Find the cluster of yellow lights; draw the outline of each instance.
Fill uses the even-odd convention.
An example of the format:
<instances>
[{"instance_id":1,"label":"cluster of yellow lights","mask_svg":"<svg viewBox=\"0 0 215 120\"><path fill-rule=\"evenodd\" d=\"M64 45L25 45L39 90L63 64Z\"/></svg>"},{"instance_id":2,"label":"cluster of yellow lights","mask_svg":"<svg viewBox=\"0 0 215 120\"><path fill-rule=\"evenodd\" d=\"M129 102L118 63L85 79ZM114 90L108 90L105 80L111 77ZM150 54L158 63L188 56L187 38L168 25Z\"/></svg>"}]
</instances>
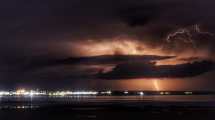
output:
<instances>
[{"instance_id":1,"label":"cluster of yellow lights","mask_svg":"<svg viewBox=\"0 0 215 120\"><path fill-rule=\"evenodd\" d=\"M103 91L99 92L95 91L61 91L51 92L39 91L29 90L29 91L22 89L15 91L0 91L0 97L3 96L31 96L29 97L38 96L48 96L52 97L53 95L53 97L58 96L73 96L90 95L94 96L95 95L111 95L112 93L112 91ZM159 91L159 89L157 89L157 93L161 95L171 95L171 92L167 91ZM140 92L137 92L137 96L138 95L142 96L146 94L142 91L138 91ZM191 95L194 93L190 91L185 91L184 94L187 95ZM129 93L129 91L124 91L123 93L126 95L130 94Z\"/></svg>"},{"instance_id":2,"label":"cluster of yellow lights","mask_svg":"<svg viewBox=\"0 0 215 120\"><path fill-rule=\"evenodd\" d=\"M69 95L67 96L72 95L96 95L100 92L94 91L60 91L52 92L40 91L28 90L22 89L18 89L20 90L12 91L0 91L0 96L38 96L42 95L53 96L65 96ZM102 92L101 93L101 94L105 94L110 95L111 93L111 91L104 91Z\"/></svg>"},{"instance_id":3,"label":"cluster of yellow lights","mask_svg":"<svg viewBox=\"0 0 215 120\"><path fill-rule=\"evenodd\" d=\"M160 92L160 95L170 95L170 92Z\"/></svg>"},{"instance_id":4,"label":"cluster of yellow lights","mask_svg":"<svg viewBox=\"0 0 215 120\"><path fill-rule=\"evenodd\" d=\"M73 95L96 95L99 93L95 91L79 91L75 92L67 91L59 91L55 92L51 93L51 92L47 94L50 96L60 96Z\"/></svg>"},{"instance_id":5,"label":"cluster of yellow lights","mask_svg":"<svg viewBox=\"0 0 215 120\"><path fill-rule=\"evenodd\" d=\"M112 93L109 89L109 91L102 91L101 94L105 94L110 95Z\"/></svg>"},{"instance_id":6,"label":"cluster of yellow lights","mask_svg":"<svg viewBox=\"0 0 215 120\"><path fill-rule=\"evenodd\" d=\"M27 91L24 89L20 89L16 91L0 91L0 96L5 96L3 95L8 96L27 96L42 95L46 95L46 92L40 91L35 91L33 90Z\"/></svg>"},{"instance_id":7,"label":"cluster of yellow lights","mask_svg":"<svg viewBox=\"0 0 215 120\"><path fill-rule=\"evenodd\" d=\"M187 95L192 95L193 93L194 92L187 91L183 93Z\"/></svg>"}]
</instances>

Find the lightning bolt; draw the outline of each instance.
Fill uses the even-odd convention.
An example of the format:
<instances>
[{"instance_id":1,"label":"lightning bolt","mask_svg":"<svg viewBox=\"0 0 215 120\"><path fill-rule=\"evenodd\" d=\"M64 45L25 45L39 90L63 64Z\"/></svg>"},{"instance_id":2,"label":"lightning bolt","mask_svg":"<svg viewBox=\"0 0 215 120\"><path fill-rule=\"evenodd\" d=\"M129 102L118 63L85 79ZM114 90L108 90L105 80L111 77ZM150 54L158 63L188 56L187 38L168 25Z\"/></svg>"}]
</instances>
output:
<instances>
[{"instance_id":1,"label":"lightning bolt","mask_svg":"<svg viewBox=\"0 0 215 120\"><path fill-rule=\"evenodd\" d=\"M170 43L175 41L176 40L183 40L181 41L187 44L191 44L195 49L196 47L196 45L193 39L192 40L192 35L189 29L185 28L179 28L181 29L177 29L175 32L168 34L166 39L167 43ZM183 35L188 36L186 38L182 37L179 37L176 39L175 40L176 36L181 36L179 35Z\"/></svg>"},{"instance_id":2,"label":"lightning bolt","mask_svg":"<svg viewBox=\"0 0 215 120\"><path fill-rule=\"evenodd\" d=\"M214 34L206 31L202 31L199 24L195 24L197 25L194 25L194 29L197 33L202 34L206 34L210 36L214 36Z\"/></svg>"},{"instance_id":3,"label":"lightning bolt","mask_svg":"<svg viewBox=\"0 0 215 120\"><path fill-rule=\"evenodd\" d=\"M193 38L193 34L197 33L198 34L203 34L211 36L215 35L214 34L209 32L203 31L201 29L199 24L194 24L196 25L192 25L191 27L180 28L173 32L167 35L166 40L167 43L171 43L175 41L176 40L180 40L184 43L186 44L190 44L194 47L193 48L197 49L195 41Z\"/></svg>"},{"instance_id":4,"label":"lightning bolt","mask_svg":"<svg viewBox=\"0 0 215 120\"><path fill-rule=\"evenodd\" d=\"M190 30L188 30L184 28L181 28L179 29L174 32L169 34L166 39L167 42L171 42L173 40L171 39L180 34L185 34L189 36L189 37L193 37L192 36L189 31ZM185 42L186 42L186 41L185 40Z\"/></svg>"},{"instance_id":5,"label":"lightning bolt","mask_svg":"<svg viewBox=\"0 0 215 120\"><path fill-rule=\"evenodd\" d=\"M156 91L160 91L160 87L157 79L155 79L154 81L153 79L153 84Z\"/></svg>"}]
</instances>

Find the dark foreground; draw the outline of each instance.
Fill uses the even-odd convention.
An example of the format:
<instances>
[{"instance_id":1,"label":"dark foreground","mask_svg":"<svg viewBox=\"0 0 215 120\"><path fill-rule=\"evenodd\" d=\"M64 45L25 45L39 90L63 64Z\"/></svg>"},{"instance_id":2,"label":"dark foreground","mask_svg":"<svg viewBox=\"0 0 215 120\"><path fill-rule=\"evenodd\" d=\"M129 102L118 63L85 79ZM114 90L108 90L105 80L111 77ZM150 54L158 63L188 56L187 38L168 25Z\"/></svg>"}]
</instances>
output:
<instances>
[{"instance_id":1,"label":"dark foreground","mask_svg":"<svg viewBox=\"0 0 215 120\"><path fill-rule=\"evenodd\" d=\"M103 104L97 105L93 104L95 105L90 104L86 104L60 105L56 105L39 107L35 107L31 106L32 107L22 106L16 106L16 108L2 108L0 111L0 120L140 120L138 119L147 120L214 120L215 114L215 108L211 107L201 107L173 106L150 106L141 107L129 105L123 106L125 105L117 104L109 104L101 105Z\"/></svg>"},{"instance_id":2,"label":"dark foreground","mask_svg":"<svg viewBox=\"0 0 215 120\"><path fill-rule=\"evenodd\" d=\"M49 98L44 100L40 100L43 98L35 98L30 100L21 98L11 98L13 99L6 98L1 100L0 105L0 120L215 120L215 101L214 96L196 96L183 96L158 96L153 98L149 96L143 97L128 97L130 96L122 97L117 97L112 96L108 97L79 98Z\"/></svg>"}]
</instances>

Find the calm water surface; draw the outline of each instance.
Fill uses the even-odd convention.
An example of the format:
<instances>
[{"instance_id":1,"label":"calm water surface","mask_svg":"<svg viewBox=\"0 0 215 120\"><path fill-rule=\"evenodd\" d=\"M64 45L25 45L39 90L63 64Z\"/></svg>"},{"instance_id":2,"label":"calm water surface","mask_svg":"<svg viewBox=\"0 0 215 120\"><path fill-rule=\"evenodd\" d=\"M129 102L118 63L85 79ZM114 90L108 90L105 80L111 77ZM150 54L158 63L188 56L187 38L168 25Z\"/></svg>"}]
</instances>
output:
<instances>
[{"instance_id":1,"label":"calm water surface","mask_svg":"<svg viewBox=\"0 0 215 120\"><path fill-rule=\"evenodd\" d=\"M116 120L136 120L140 119L145 120L214 120L215 112L215 96L211 95L191 95L187 96L183 95L169 95L161 96L156 96L90 96L50 97L0 97L0 120Z\"/></svg>"}]
</instances>

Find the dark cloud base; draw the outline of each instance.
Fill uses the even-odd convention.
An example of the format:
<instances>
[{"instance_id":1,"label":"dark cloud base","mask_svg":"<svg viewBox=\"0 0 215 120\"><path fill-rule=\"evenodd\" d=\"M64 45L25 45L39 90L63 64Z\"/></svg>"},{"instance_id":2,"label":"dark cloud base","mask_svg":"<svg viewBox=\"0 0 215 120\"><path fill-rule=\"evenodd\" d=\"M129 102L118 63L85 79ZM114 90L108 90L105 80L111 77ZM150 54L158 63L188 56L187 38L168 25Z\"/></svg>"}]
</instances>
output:
<instances>
[{"instance_id":1,"label":"dark cloud base","mask_svg":"<svg viewBox=\"0 0 215 120\"><path fill-rule=\"evenodd\" d=\"M157 66L154 64L147 63L149 64L143 63L134 63L122 64L118 65L111 71L106 73L102 73L98 74L99 78L108 79L115 79L115 80L119 79L123 80L122 79L141 78L177 78L194 77L210 71L213 71L215 67L215 63L210 61L202 61L200 62L196 62L184 64L176 65L161 65Z\"/></svg>"},{"instance_id":2,"label":"dark cloud base","mask_svg":"<svg viewBox=\"0 0 215 120\"><path fill-rule=\"evenodd\" d=\"M64 65L113 65L125 63L134 62L146 62L146 63L154 61L154 62L158 60L162 60L174 58L176 56L167 56L149 55L102 55L98 56L80 57L72 57L64 59L51 59L39 61L33 61L27 65L24 69L28 69L29 70L34 69L38 69L46 67Z\"/></svg>"}]
</instances>

